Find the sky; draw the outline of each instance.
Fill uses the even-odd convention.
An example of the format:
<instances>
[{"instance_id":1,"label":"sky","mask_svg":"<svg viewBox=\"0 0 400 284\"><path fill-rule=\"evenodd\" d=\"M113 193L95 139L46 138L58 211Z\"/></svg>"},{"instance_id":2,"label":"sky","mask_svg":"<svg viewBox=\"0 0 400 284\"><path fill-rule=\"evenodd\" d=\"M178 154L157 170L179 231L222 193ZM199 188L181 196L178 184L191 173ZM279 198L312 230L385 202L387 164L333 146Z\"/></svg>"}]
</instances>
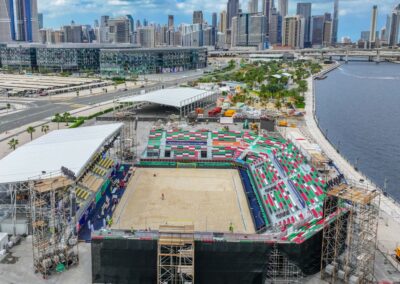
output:
<instances>
[{"instance_id":1,"label":"sky","mask_svg":"<svg viewBox=\"0 0 400 284\"><path fill-rule=\"evenodd\" d=\"M58 28L63 25L68 24L73 20L78 24L89 24L93 25L95 19L99 19L101 15L117 16L122 15L131 14L136 22L137 18L142 22L145 17L150 22L166 24L169 14L174 15L175 19L175 25L182 23L191 23L192 19L192 14L194 10L202 10L206 21L211 23L211 13L217 12L219 18L219 13L226 8L227 0L38 0L39 9L44 15L44 27L49 28ZM340 0L339 8L339 39L344 36L348 36L355 40L360 39L360 32L370 29L371 10L373 5L378 5L378 30L385 26L386 20L386 16L400 0ZM319 15L329 11L333 14L333 0L289 0L289 14L295 14L296 10L296 4L300 2L312 2L312 15ZM247 10L247 0L239 0L241 8L245 11ZM259 8L261 9L262 0L259 0Z\"/></svg>"}]
</instances>

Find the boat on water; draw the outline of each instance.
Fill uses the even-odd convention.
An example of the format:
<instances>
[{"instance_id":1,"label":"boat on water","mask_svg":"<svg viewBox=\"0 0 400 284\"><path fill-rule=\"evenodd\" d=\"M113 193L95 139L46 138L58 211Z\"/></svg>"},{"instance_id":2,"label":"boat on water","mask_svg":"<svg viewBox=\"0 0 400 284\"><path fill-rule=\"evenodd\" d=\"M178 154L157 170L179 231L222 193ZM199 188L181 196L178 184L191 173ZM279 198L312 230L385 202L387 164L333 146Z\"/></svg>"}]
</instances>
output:
<instances>
[{"instance_id":1,"label":"boat on water","mask_svg":"<svg viewBox=\"0 0 400 284\"><path fill-rule=\"evenodd\" d=\"M327 78L329 76L325 75L319 75L321 76L316 76L315 79L318 80L323 80Z\"/></svg>"}]
</instances>

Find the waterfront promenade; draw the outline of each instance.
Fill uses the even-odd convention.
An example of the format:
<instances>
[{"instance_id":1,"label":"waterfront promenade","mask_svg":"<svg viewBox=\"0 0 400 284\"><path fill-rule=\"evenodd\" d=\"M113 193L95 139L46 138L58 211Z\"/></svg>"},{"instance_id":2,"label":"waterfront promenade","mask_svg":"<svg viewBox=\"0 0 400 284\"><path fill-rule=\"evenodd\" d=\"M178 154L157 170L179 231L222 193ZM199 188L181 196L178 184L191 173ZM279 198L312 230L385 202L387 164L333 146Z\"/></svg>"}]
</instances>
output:
<instances>
[{"instance_id":1,"label":"waterfront promenade","mask_svg":"<svg viewBox=\"0 0 400 284\"><path fill-rule=\"evenodd\" d=\"M375 184L364 175L355 169L345 158L341 156L330 142L326 138L318 126L314 113L315 113L315 98L313 77L307 78L308 86L308 90L305 94L306 108L305 120L307 127L307 129L313 140L319 145L322 150L335 164L349 182L353 185L373 190L376 189L380 190ZM381 195L381 210L396 221L400 223L400 206L390 198L383 195ZM322 71L323 74L332 70L341 65L338 64L333 67L330 67L328 70Z\"/></svg>"}]
</instances>

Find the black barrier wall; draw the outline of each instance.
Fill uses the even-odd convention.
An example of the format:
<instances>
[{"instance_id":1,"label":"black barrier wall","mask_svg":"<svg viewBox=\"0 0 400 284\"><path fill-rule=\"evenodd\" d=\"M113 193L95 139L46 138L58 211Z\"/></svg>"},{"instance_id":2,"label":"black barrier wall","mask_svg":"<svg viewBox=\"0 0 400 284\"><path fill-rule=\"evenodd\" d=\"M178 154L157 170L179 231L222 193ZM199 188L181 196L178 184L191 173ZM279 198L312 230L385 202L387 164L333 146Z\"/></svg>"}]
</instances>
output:
<instances>
[{"instance_id":1,"label":"black barrier wall","mask_svg":"<svg viewBox=\"0 0 400 284\"><path fill-rule=\"evenodd\" d=\"M195 283L236 284L249 283L260 284L265 282L270 253L274 247L274 243L258 242L229 242L225 241L207 242L195 241ZM157 273L157 240L144 240L118 238L92 239L92 283L156 283ZM300 268L306 276L317 273L320 269L321 252L322 230L301 244L287 243L277 243L278 250Z\"/></svg>"}]
</instances>

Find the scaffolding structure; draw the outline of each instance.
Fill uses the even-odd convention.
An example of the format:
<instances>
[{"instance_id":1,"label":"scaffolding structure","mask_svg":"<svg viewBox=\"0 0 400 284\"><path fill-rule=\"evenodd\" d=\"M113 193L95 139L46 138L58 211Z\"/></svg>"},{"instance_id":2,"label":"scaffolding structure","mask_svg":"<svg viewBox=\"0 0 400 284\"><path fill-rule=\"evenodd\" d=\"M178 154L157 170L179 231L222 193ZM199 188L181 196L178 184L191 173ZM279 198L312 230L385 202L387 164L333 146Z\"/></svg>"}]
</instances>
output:
<instances>
[{"instance_id":1,"label":"scaffolding structure","mask_svg":"<svg viewBox=\"0 0 400 284\"><path fill-rule=\"evenodd\" d=\"M194 250L195 246L194 241L194 225L178 226L170 226L166 225L164 226L160 226L159 233L158 248L157 279L157 283L161 284L180 283L190 284L194 282L194 274L195 270L194 261Z\"/></svg>"},{"instance_id":2,"label":"scaffolding structure","mask_svg":"<svg viewBox=\"0 0 400 284\"><path fill-rule=\"evenodd\" d=\"M275 243L271 252L270 252L265 283L272 284L278 284L299 283L303 283L303 278L304 276L301 270L297 265L293 263L284 255L280 251L277 244Z\"/></svg>"},{"instance_id":3,"label":"scaffolding structure","mask_svg":"<svg viewBox=\"0 0 400 284\"><path fill-rule=\"evenodd\" d=\"M134 112L131 110L132 106L124 106L114 102L114 108L113 117L114 121L124 123L120 133L119 145L119 149L117 155L122 162L132 162L136 155L135 152L137 137L136 138L138 119Z\"/></svg>"},{"instance_id":4,"label":"scaffolding structure","mask_svg":"<svg viewBox=\"0 0 400 284\"><path fill-rule=\"evenodd\" d=\"M354 187L344 184L334 188L328 192L324 205L324 219L335 214L336 218L331 224L324 227L323 232L322 252L321 261L321 279L333 283L374 283L374 266L379 214L380 196L379 191L358 187Z\"/></svg>"},{"instance_id":5,"label":"scaffolding structure","mask_svg":"<svg viewBox=\"0 0 400 284\"><path fill-rule=\"evenodd\" d=\"M60 272L72 265L79 264L77 234L75 229L76 219L76 200L73 182L65 177L58 177L37 181L29 181L32 230L33 263L35 271L41 273L45 279L54 271Z\"/></svg>"}]
</instances>

